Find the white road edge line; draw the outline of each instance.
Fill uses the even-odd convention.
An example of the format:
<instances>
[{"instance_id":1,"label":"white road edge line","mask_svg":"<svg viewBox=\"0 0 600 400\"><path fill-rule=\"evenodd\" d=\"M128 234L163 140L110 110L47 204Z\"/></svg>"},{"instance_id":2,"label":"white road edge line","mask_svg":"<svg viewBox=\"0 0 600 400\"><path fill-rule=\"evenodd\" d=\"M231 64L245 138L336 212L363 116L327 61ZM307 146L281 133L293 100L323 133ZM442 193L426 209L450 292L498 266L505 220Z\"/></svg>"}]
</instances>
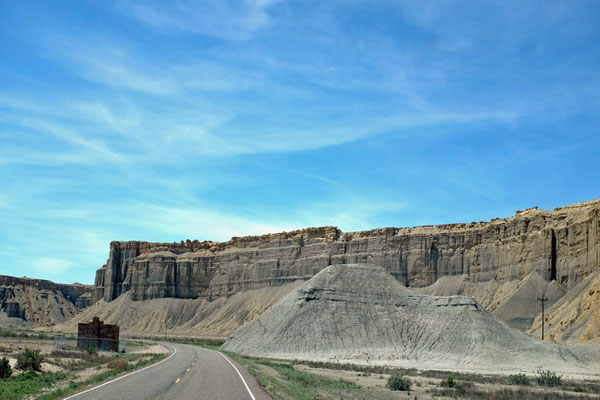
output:
<instances>
[{"instance_id":1,"label":"white road edge line","mask_svg":"<svg viewBox=\"0 0 600 400\"><path fill-rule=\"evenodd\" d=\"M75 394L65 398L62 400L68 400L74 398L78 396L92 391L109 384L137 373L141 372L145 370L156 366L168 360L174 356L177 352L177 348L167 345L166 346L174 350L172 354L168 358L164 359L159 362L127 374L116 378L104 383L81 392Z\"/></svg>"},{"instance_id":2,"label":"white road edge line","mask_svg":"<svg viewBox=\"0 0 600 400\"><path fill-rule=\"evenodd\" d=\"M252 400L256 400L255 397L251 391L245 380L240 372L237 368L223 353L219 352L219 353L236 371L244 384L245 387L250 395L252 399Z\"/></svg>"}]
</instances>

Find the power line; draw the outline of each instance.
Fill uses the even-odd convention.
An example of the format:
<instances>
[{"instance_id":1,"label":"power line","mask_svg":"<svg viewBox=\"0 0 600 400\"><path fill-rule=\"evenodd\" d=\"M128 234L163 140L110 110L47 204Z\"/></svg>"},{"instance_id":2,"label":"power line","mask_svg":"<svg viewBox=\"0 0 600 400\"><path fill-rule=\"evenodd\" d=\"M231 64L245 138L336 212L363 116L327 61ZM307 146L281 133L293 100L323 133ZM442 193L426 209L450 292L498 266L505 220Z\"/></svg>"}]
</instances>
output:
<instances>
[{"instance_id":1,"label":"power line","mask_svg":"<svg viewBox=\"0 0 600 400\"><path fill-rule=\"evenodd\" d=\"M541 301L542 307L542 335L541 337L543 342L544 338L544 332L545 316L545 312L544 314L545 309L544 305L547 300L548 302L548 298L542 293L543 294L536 299L539 301Z\"/></svg>"}]
</instances>

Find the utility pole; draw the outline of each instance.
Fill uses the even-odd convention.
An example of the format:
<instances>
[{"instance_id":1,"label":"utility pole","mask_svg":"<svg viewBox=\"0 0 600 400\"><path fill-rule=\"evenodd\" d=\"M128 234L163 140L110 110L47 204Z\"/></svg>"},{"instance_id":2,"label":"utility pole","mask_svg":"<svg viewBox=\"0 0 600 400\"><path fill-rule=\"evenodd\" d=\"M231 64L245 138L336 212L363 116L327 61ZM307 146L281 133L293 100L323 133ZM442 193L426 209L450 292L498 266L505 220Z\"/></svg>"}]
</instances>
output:
<instances>
[{"instance_id":1,"label":"utility pole","mask_svg":"<svg viewBox=\"0 0 600 400\"><path fill-rule=\"evenodd\" d=\"M544 309L545 311L544 303L549 300L548 299L547 296L546 298L543 292L541 296L536 299L541 302L542 306L542 342L544 339L544 331L545 318Z\"/></svg>"}]
</instances>

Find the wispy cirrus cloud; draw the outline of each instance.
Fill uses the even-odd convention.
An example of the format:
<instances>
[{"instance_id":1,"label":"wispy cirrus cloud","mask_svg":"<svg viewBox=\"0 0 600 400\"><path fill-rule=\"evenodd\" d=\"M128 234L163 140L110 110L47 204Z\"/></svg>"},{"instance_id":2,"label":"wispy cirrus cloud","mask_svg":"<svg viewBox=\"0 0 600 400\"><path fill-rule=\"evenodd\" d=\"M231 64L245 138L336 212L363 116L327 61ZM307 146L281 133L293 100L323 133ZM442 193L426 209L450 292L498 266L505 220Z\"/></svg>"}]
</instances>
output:
<instances>
[{"instance_id":1,"label":"wispy cirrus cloud","mask_svg":"<svg viewBox=\"0 0 600 400\"><path fill-rule=\"evenodd\" d=\"M436 100L431 90L436 83L443 85L447 78L437 62L431 65L416 65L411 61L421 49L400 50L385 36L358 38L358 47L350 47L347 38L324 44L337 57L336 61L324 54L299 60L293 53L282 55L278 49L251 45L246 49L234 43L212 58L212 53L183 59L158 55L139 42L102 31L94 32L76 27L73 31L50 30L42 34L45 56L100 89L88 100L79 93L77 103L59 98L55 104L30 107L8 104L13 109L21 109L40 121L34 124L30 121L18 123L19 127L53 135L79 148L95 152L97 157L59 156L55 159L70 162L86 159L108 160L116 162L166 158L167 152L183 158L192 155L224 156L305 151L340 145L391 132L406 136L411 130L443 125L461 126L484 121L512 124L532 114L521 103L512 101L482 102L476 99L459 104ZM194 18L209 18L201 11L203 6L183 2L156 17L156 24L165 27L171 26L170 19L182 13ZM265 26L266 11L272 2L244 2L242 14L259 15L251 26ZM137 2L132 7L138 10L160 10L164 5ZM207 6L220 16L231 5L212 3ZM346 33L334 24L328 27L336 39ZM320 35L320 31L306 32L308 39ZM359 62L348 63L357 56L361 56ZM120 3L120 11L130 6ZM48 117L66 119L54 122ZM79 124L70 123L74 115ZM455 46L452 51L461 51Z\"/></svg>"},{"instance_id":2,"label":"wispy cirrus cloud","mask_svg":"<svg viewBox=\"0 0 600 400\"><path fill-rule=\"evenodd\" d=\"M376 2L190 1L165 2L136 0L132 2L65 4L61 12L44 3L7 5L0 31L0 45L6 55L0 68L0 209L0 252L14 271L40 275L63 269L62 280L93 280L93 269L103 264L110 239L166 240L199 239L226 240L232 236L266 233L315 225L336 225L347 231L381 226L464 221L505 215L542 197L559 205L592 198L596 154L600 83L598 58L597 3L583 0L575 3L522 1L487 2L473 1ZM66 271L60 259L73 262ZM487 209L510 210L501 215Z\"/></svg>"},{"instance_id":3,"label":"wispy cirrus cloud","mask_svg":"<svg viewBox=\"0 0 600 400\"><path fill-rule=\"evenodd\" d=\"M249 39L255 32L269 24L268 8L279 2L281 0L262 0L222 1L218 0L202 1L185 0L174 3L131 1L118 3L117 9L126 15L135 19L140 22L156 29L188 32L206 35L224 39L237 41Z\"/></svg>"}]
</instances>

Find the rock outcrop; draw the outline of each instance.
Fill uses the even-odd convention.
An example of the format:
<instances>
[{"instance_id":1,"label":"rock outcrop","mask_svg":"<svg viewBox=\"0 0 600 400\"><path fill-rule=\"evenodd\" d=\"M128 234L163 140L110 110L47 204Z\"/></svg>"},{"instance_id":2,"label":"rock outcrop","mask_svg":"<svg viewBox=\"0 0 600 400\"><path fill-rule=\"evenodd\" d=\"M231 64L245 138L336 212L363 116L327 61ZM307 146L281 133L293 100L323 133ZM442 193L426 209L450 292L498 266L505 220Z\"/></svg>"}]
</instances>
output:
<instances>
[{"instance_id":1,"label":"rock outcrop","mask_svg":"<svg viewBox=\"0 0 600 400\"><path fill-rule=\"evenodd\" d=\"M97 271L92 303L99 300L111 301L130 289L134 300L168 297L210 299L248 289L279 285L299 279L306 280L330 264L369 262L383 267L406 286L422 287L430 285L443 276L467 275L471 282L497 281L501 283L524 278L535 270L547 281L555 280L569 290L599 268L600 256L600 199L547 211L534 208L518 212L514 217L486 222L406 228L388 228L359 232L344 233L333 227L310 228L292 232L236 238L224 243L189 241L177 243L111 242L108 263Z\"/></svg>"},{"instance_id":2,"label":"rock outcrop","mask_svg":"<svg viewBox=\"0 0 600 400\"><path fill-rule=\"evenodd\" d=\"M561 370L592 370L600 364L600 357L591 365L564 346L539 341L516 331L497 321L474 299L464 296L444 296L438 297L419 294L406 288L382 268L372 265L347 264L327 267L299 288L293 291L260 316L238 328L220 349L250 356L324 361L365 362L372 364L388 364L453 367L484 369L527 369L534 372L541 365Z\"/></svg>"},{"instance_id":3,"label":"rock outcrop","mask_svg":"<svg viewBox=\"0 0 600 400\"><path fill-rule=\"evenodd\" d=\"M66 321L90 305L93 287L79 284L58 284L45 280L22 278L0 275L0 326L49 326Z\"/></svg>"},{"instance_id":4,"label":"rock outcrop","mask_svg":"<svg viewBox=\"0 0 600 400\"><path fill-rule=\"evenodd\" d=\"M482 222L407 228L386 228L360 232L345 233L334 227L320 227L260 236L236 237L225 243L190 241L175 243L111 242L108 263L97 271L92 303L102 299L109 303L127 291L134 301L162 298L203 299L210 301L244 291L270 287L278 287L294 281L305 281L331 264L370 263L381 266L405 286L447 294L465 294L474 297L505 321L520 329L528 329L536 315L533 291L546 291L556 300L600 269L600 199L547 211L534 208L518 212L513 217ZM429 288L441 279L454 282L457 292ZM516 313L518 302L529 302L526 311Z\"/></svg>"}]
</instances>

